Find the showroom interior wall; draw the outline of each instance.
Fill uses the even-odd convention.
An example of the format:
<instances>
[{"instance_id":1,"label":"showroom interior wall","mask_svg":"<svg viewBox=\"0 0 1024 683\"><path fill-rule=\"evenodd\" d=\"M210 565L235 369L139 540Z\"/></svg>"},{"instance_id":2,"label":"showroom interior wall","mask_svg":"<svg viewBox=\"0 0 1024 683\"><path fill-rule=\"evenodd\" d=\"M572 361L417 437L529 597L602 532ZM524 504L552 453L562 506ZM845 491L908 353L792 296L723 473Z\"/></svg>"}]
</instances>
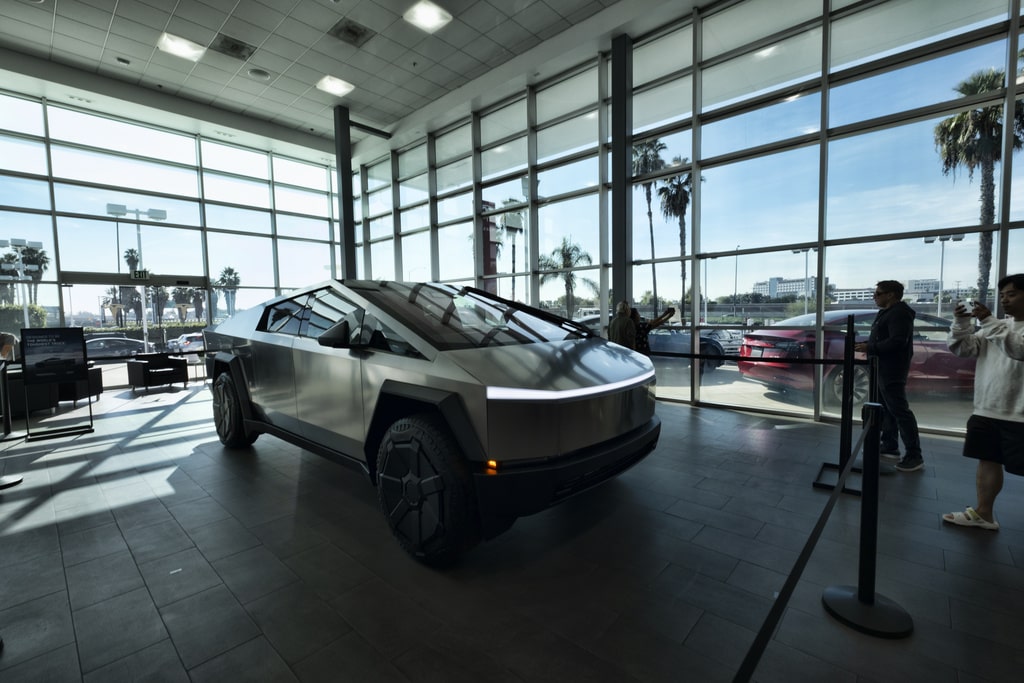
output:
<instances>
[{"instance_id":1,"label":"showroom interior wall","mask_svg":"<svg viewBox=\"0 0 1024 683\"><path fill-rule=\"evenodd\" d=\"M473 285L573 316L588 308L608 312L616 299L628 297L648 315L674 305L683 325L749 328L836 306L872 308L864 295L878 279L901 279L921 312L948 316L957 297L989 298L1000 274L1023 270L1021 147L1020 1L892 0L885 2L794 0L782 12L773 0L715 3L649 35L633 36L631 93L612 92L611 46L561 74L392 149L386 141L360 144L358 170L353 177L357 277L436 280ZM82 286L62 287L63 273L128 275L125 251L141 245L146 270L209 282L207 315L216 318L287 289L341 274L336 176L328 159L321 163L91 112L88 103L56 104L4 90L0 96L0 237L41 242L46 262L29 283L0 282L7 303L31 302L48 312L46 324L83 324L104 294ZM830 412L820 399L753 392L730 366L658 388L663 397L811 415ZM612 226L612 98L628 97L632 120L632 221ZM959 429L970 395L920 409L924 427ZM957 145L959 127L972 121L987 128L983 143ZM630 269L632 292L610 292L613 269ZM612 232L627 233L628 249L613 250ZM109 203L139 210L127 217L108 214ZM13 264L25 255L9 249L0 259ZM149 208L167 212L165 218L149 218ZM1008 110L1018 125L1001 125Z\"/></svg>"}]
</instances>

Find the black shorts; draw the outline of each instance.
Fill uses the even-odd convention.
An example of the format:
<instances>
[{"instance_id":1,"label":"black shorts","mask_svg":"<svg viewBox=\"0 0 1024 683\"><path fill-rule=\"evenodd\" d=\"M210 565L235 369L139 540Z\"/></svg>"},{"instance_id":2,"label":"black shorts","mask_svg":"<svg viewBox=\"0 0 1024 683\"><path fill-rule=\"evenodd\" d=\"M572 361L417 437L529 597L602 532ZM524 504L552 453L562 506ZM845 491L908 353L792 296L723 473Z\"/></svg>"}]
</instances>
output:
<instances>
[{"instance_id":1,"label":"black shorts","mask_svg":"<svg viewBox=\"0 0 1024 683\"><path fill-rule=\"evenodd\" d=\"M1024 476L1024 422L1000 420L976 415L972 415L968 420L966 438L964 443L963 456L971 458L1000 463L1008 473Z\"/></svg>"}]
</instances>

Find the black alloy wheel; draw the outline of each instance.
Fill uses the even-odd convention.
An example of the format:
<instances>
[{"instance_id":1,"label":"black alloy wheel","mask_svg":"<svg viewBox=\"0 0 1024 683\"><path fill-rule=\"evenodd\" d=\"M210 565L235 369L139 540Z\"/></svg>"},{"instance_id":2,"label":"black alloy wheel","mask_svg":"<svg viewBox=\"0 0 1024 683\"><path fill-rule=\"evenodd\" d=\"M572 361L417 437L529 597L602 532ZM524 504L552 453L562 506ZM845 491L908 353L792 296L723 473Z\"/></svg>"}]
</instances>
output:
<instances>
[{"instance_id":1,"label":"black alloy wheel","mask_svg":"<svg viewBox=\"0 0 1024 683\"><path fill-rule=\"evenodd\" d=\"M229 372L223 372L216 377L212 387L214 420L217 433L221 443L230 448L243 448L251 445L258 438L258 433L249 434L245 431L240 401L237 388Z\"/></svg>"},{"instance_id":2,"label":"black alloy wheel","mask_svg":"<svg viewBox=\"0 0 1024 683\"><path fill-rule=\"evenodd\" d=\"M480 529L468 468L454 439L445 425L434 415L421 414L398 419L386 432L377 454L378 497L381 508L390 528L402 547L417 559L429 565L438 567L450 565L464 552L480 542Z\"/></svg>"},{"instance_id":3,"label":"black alloy wheel","mask_svg":"<svg viewBox=\"0 0 1024 683\"><path fill-rule=\"evenodd\" d=\"M824 390L824 397L825 405L834 408L841 408L843 392L843 367L835 367L826 378ZM869 388L869 380L867 368L855 365L854 370L852 392L854 406L860 405L868 398Z\"/></svg>"},{"instance_id":4,"label":"black alloy wheel","mask_svg":"<svg viewBox=\"0 0 1024 683\"><path fill-rule=\"evenodd\" d=\"M720 344L716 341L712 340L705 343L706 350L702 350L703 353L711 357L707 361L705 370L710 371L716 369L722 365L725 362L719 358L714 358L714 356L720 356L724 355L724 351Z\"/></svg>"}]
</instances>

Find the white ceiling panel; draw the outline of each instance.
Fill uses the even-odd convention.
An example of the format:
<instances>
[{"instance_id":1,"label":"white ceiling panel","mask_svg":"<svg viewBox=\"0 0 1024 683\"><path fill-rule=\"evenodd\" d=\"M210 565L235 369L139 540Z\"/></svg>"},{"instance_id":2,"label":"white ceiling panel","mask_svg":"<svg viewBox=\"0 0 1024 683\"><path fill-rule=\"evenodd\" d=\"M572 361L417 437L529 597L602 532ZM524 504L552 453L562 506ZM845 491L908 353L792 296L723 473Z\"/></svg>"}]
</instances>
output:
<instances>
[{"instance_id":1,"label":"white ceiling panel","mask_svg":"<svg viewBox=\"0 0 1024 683\"><path fill-rule=\"evenodd\" d=\"M26 92L58 92L62 83L68 98L87 96L65 66L97 77L86 80L102 94L95 99L114 114L126 81L152 93L140 92L124 110L147 105L173 108L173 102L157 93L208 105L226 112L244 112L253 122L245 131L245 118L234 118L243 134L266 129L266 121L294 129L281 138L300 139L306 136L333 138L333 106L348 105L352 121L387 134L435 107L443 119L465 110L465 103L435 104L454 98L502 97L502 89L511 87L507 73L499 83L462 90L470 82L487 80L489 71L531 51L544 39L559 38L565 61L585 59L608 45L591 45L594 35L643 30L688 14L696 2L681 0L433 0L454 15L454 21L430 35L401 19L413 0L50 0L0 0L0 50L51 63L54 82L26 88L24 77L0 79L0 89L16 83ZM219 32L255 46L256 51L246 62L208 50L197 64L156 50L157 37L165 30L208 47ZM379 34L359 48L326 33L342 19L356 22ZM549 77L574 64L560 64L538 50L534 63L524 63L522 81ZM346 98L336 98L313 88L324 74L351 81L358 88ZM195 114L184 102L176 111L167 111L168 125L180 125L181 117ZM603 7L616 5L619 25L599 25ZM0 69L19 75L19 59L5 59ZM247 75L254 66L270 72L270 78L262 81ZM365 130L352 129L354 143L367 138ZM586 45L583 57L570 57L572 49ZM425 124L412 120L407 127L422 130ZM319 141L316 147L330 149L329 141ZM119 65L117 57L127 58L131 64ZM229 120L211 113L210 121ZM35 66L24 75L40 72ZM451 122L438 120L437 128Z\"/></svg>"}]
</instances>

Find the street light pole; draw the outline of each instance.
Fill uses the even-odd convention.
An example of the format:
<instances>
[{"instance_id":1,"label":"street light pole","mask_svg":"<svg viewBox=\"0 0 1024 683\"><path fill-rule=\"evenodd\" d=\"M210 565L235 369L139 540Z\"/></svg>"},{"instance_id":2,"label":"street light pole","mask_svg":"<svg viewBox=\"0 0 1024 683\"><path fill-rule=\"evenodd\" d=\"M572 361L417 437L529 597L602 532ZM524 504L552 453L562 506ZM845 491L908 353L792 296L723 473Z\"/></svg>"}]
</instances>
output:
<instances>
[{"instance_id":1,"label":"street light pole","mask_svg":"<svg viewBox=\"0 0 1024 683\"><path fill-rule=\"evenodd\" d=\"M708 272L709 268L706 259L703 264L704 270L704 287L703 291L704 307L704 313L703 320L704 324L708 324Z\"/></svg>"},{"instance_id":2,"label":"street light pole","mask_svg":"<svg viewBox=\"0 0 1024 683\"><path fill-rule=\"evenodd\" d=\"M138 209L129 209L124 205L107 203L107 214L117 217L125 216L129 213L134 213L136 222L138 265L138 270L145 270L141 242L141 214L145 213L150 220L166 220L166 211L159 209L149 209L145 211ZM148 294L145 280L141 286L143 307L142 316L142 326L145 349L149 350L148 319Z\"/></svg>"},{"instance_id":3,"label":"street light pole","mask_svg":"<svg viewBox=\"0 0 1024 683\"><path fill-rule=\"evenodd\" d=\"M805 316L808 312L809 286L809 253L812 248L805 248L801 249L792 249L793 254L803 253L805 257L805 274L803 286L804 310ZM818 249L813 248L815 252Z\"/></svg>"},{"instance_id":4,"label":"street light pole","mask_svg":"<svg viewBox=\"0 0 1024 683\"><path fill-rule=\"evenodd\" d=\"M734 286L733 309L734 318L736 315L736 311L738 295L738 251L740 247L739 243L736 247L737 252L734 258Z\"/></svg>"},{"instance_id":5,"label":"street light pole","mask_svg":"<svg viewBox=\"0 0 1024 683\"><path fill-rule=\"evenodd\" d=\"M504 232L511 236L511 269L512 273L511 294L511 299L516 301L516 236L524 231L523 220L522 214L518 212L512 212L502 215L503 227Z\"/></svg>"},{"instance_id":6,"label":"street light pole","mask_svg":"<svg viewBox=\"0 0 1024 683\"><path fill-rule=\"evenodd\" d=\"M943 281L944 277L944 252L946 241L962 241L965 235L942 235L937 237L933 236L928 236L923 238L924 242L929 244L934 243L937 239L940 243L940 262L937 301L936 316L941 318L942 300L944 289Z\"/></svg>"}]
</instances>

